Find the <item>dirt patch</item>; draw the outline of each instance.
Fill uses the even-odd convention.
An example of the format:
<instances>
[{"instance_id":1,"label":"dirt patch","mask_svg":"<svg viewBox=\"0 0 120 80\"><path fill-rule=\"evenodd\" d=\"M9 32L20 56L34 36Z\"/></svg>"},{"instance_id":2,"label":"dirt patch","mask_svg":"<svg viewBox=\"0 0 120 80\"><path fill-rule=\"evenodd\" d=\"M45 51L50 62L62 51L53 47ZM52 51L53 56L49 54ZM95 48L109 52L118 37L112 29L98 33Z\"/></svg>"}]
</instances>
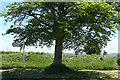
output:
<instances>
[{"instance_id":1,"label":"dirt patch","mask_svg":"<svg viewBox=\"0 0 120 80\"><path fill-rule=\"evenodd\" d=\"M78 70L81 71L95 71L107 74L111 75L112 78L117 78L118 79L119 78L120 80L120 70Z\"/></svg>"}]
</instances>

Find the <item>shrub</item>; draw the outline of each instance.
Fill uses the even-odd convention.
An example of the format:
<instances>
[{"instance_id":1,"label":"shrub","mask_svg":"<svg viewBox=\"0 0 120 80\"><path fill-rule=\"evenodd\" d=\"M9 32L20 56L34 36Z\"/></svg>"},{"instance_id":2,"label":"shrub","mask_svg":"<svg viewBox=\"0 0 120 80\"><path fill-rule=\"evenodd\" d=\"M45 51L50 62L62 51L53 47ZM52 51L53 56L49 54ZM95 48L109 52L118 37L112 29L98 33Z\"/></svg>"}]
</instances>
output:
<instances>
[{"instance_id":1,"label":"shrub","mask_svg":"<svg viewBox=\"0 0 120 80\"><path fill-rule=\"evenodd\" d=\"M17 53L21 53L23 52L11 51L0 51L0 54L10 54Z\"/></svg>"},{"instance_id":2,"label":"shrub","mask_svg":"<svg viewBox=\"0 0 120 80\"><path fill-rule=\"evenodd\" d=\"M117 63L120 67L120 54L118 54L117 57Z\"/></svg>"}]
</instances>

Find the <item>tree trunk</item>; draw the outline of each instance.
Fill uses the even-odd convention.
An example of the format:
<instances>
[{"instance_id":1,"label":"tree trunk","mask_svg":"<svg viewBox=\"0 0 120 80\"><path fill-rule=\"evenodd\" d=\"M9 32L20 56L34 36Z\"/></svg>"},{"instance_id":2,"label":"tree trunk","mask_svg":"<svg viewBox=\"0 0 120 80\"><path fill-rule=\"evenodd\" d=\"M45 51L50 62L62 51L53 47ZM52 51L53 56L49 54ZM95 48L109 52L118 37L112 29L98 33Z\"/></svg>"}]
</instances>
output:
<instances>
[{"instance_id":1,"label":"tree trunk","mask_svg":"<svg viewBox=\"0 0 120 80\"><path fill-rule=\"evenodd\" d=\"M55 49L54 58L53 65L57 65L62 64L62 47L63 39L61 38L57 39L55 41Z\"/></svg>"}]
</instances>

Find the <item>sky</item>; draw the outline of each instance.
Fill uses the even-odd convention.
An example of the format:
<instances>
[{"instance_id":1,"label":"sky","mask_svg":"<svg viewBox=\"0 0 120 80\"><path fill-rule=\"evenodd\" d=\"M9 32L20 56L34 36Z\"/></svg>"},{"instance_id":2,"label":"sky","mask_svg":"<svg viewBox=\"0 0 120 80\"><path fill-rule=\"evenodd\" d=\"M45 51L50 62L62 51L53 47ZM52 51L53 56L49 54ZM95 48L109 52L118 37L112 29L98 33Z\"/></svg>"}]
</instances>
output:
<instances>
[{"instance_id":1,"label":"sky","mask_svg":"<svg viewBox=\"0 0 120 80\"><path fill-rule=\"evenodd\" d=\"M9 28L12 23L7 23L5 26L4 22L4 18L2 17L3 18L0 17L0 51L20 51L20 48L18 47L13 47L12 44L13 40L13 36L11 35L4 35L6 36L1 35L3 32L4 34L6 30L9 29ZM115 35L116 37L113 36L111 39L111 41L109 41L107 45L103 50L107 51L109 53L118 53L118 32L117 30ZM32 47L26 47L25 50L26 52L30 51L41 52L45 52L54 53L54 50L55 46L53 46L49 49L46 47L40 48L39 46L38 48ZM7 2L0 2L0 11L3 11L5 9L6 5L7 5L17 0L9 0L9 2L5 1ZM74 53L74 51L72 50L68 51L70 50L65 50L62 52L67 53Z\"/></svg>"}]
</instances>

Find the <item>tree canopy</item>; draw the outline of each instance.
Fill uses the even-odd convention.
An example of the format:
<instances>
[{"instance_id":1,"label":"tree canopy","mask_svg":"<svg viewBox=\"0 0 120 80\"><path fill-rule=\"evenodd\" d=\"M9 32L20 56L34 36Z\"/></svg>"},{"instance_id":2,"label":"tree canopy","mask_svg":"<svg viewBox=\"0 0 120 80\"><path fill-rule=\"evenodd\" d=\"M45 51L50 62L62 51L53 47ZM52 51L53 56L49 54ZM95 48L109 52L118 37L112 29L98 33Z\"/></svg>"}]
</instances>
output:
<instances>
[{"instance_id":1,"label":"tree canopy","mask_svg":"<svg viewBox=\"0 0 120 80\"><path fill-rule=\"evenodd\" d=\"M6 22L10 22L12 21L14 22L6 32L5 34L10 34L14 35L15 41L19 41L25 40L25 45L41 46L47 45L45 46L50 47L54 44L53 43L54 39L56 41L55 46L55 58L54 60L56 64L62 59L61 55L63 50L66 49L73 49L78 52L82 51L85 44L90 42L91 41L98 43L98 45L102 46L106 46L112 35L114 34L117 27L116 20L118 16L114 14L119 14L113 9L113 5L105 2L24 2L18 3L16 2L12 4L7 6L6 9L7 9L5 13L4 12L4 17Z\"/></svg>"}]
</instances>

